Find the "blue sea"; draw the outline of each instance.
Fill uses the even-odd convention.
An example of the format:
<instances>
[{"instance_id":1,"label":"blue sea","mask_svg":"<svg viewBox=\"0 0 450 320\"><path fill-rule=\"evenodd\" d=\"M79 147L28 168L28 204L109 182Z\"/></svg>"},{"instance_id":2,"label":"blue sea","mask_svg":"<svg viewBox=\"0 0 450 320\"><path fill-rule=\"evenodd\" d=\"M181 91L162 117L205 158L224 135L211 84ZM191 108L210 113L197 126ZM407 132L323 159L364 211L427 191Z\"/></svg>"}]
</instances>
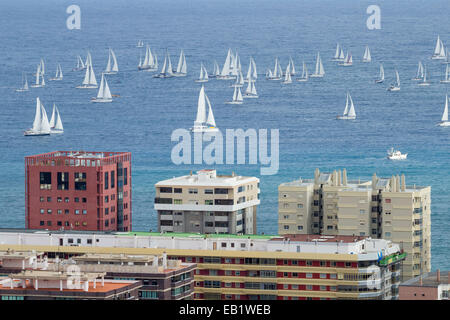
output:
<instances>
[{"instance_id":1,"label":"blue sea","mask_svg":"<svg viewBox=\"0 0 450 320\"><path fill-rule=\"evenodd\" d=\"M368 30L366 9L374 1L202 0L113 0L64 0L18 1L4 0L0 2L0 173L0 227L24 227L24 156L59 150L132 151L133 229L137 231L157 230L157 219L153 208L154 185L157 181L204 168L215 168L221 173L258 176L261 180L261 201L257 224L258 232L277 233L277 188L280 183L300 178L312 178L316 166L323 171L346 168L350 179L369 179L374 172L381 176L405 173L407 184L432 185L432 268L449 269L450 214L450 129L434 126L441 118L448 85L440 84L446 66L431 58L438 34L446 45L450 45L450 2L446 0L422 1L418 0L376 1L381 10L381 30ZM280 129L280 166L277 175L260 176L260 165L174 165L171 160L171 132L178 128L190 128L195 118L200 84L193 82L199 75L201 61L211 73L214 60L223 65L228 48L238 51L245 76L250 56L255 59L259 75L256 85L260 99L246 99L243 105L225 105L234 93L229 81L211 80L204 85L212 105L217 125L222 130L229 128ZM89 101L98 91L75 89L83 80L84 72L72 72L78 54L85 58L88 50L92 53L94 70L100 83L100 72L106 67L109 46L117 55L120 73L107 77L112 93L121 95L110 104L94 104ZM167 48L175 66L181 49L186 53L188 77L156 80L151 73L136 71L141 50L135 46L141 38L158 54L160 65ZM298 73L304 60L312 71L318 50L321 54L326 74L323 79L311 79L306 83L293 82L290 86L263 79L266 68L273 68L275 56L279 58L284 70L291 55ZM64 134L45 137L24 137L22 132L33 124L36 96L41 98L49 116L54 101L59 108L65 129ZM22 93L14 92L21 84L22 72L26 72L30 83L41 57L45 60L47 86ZM332 61L337 42L352 52L354 65L345 69ZM336 121L335 117L344 111L346 90L351 93L358 117L356 121ZM70 30L66 27L67 7L74 4L81 8L81 30ZM432 86L420 88L413 80L419 59L426 64ZM391 162L385 159L386 151L392 145L409 154L407 161ZM394 68L398 69L402 83L400 92L390 93L385 89L394 79ZM62 65L65 80L56 82L47 81L56 71L57 62ZM384 84L374 84L379 72L379 62L384 64L386 79ZM361 63L366 44L371 48L373 63Z\"/></svg>"}]
</instances>

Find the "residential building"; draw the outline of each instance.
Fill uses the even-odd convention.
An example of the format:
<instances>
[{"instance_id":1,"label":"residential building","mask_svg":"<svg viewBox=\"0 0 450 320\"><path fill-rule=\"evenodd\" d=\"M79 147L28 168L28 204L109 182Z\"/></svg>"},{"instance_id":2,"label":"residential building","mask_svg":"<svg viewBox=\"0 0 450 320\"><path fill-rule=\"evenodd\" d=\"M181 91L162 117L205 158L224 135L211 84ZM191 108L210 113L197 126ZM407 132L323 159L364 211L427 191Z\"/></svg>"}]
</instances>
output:
<instances>
[{"instance_id":1,"label":"residential building","mask_svg":"<svg viewBox=\"0 0 450 320\"><path fill-rule=\"evenodd\" d=\"M401 245L402 249L408 254L403 266L403 280L431 271L431 186L406 185L404 175L387 178L379 178L374 174L371 181L347 180L346 170L336 170L331 173L324 173L316 169L314 179L301 179L281 184L279 188L279 201L278 230L280 235L287 234L355 235L390 240Z\"/></svg>"},{"instance_id":2,"label":"residential building","mask_svg":"<svg viewBox=\"0 0 450 320\"><path fill-rule=\"evenodd\" d=\"M215 170L201 170L194 174L178 177L156 183L156 194L154 207L157 212L158 220L158 232L179 232L237 234L256 234L256 223L257 207L260 203L259 196L259 179L255 177L247 177L235 175L217 175Z\"/></svg>"},{"instance_id":3,"label":"residential building","mask_svg":"<svg viewBox=\"0 0 450 320\"><path fill-rule=\"evenodd\" d=\"M428 273L408 280L400 284L399 289L399 300L449 300L450 290L450 271L442 272L438 269L437 271Z\"/></svg>"},{"instance_id":4,"label":"residential building","mask_svg":"<svg viewBox=\"0 0 450 320\"><path fill-rule=\"evenodd\" d=\"M131 231L132 221L131 186L131 152L114 152L56 151L43 154L25 157L25 224L27 229L37 229L58 230L62 229L92 231L96 230L105 231Z\"/></svg>"}]
</instances>

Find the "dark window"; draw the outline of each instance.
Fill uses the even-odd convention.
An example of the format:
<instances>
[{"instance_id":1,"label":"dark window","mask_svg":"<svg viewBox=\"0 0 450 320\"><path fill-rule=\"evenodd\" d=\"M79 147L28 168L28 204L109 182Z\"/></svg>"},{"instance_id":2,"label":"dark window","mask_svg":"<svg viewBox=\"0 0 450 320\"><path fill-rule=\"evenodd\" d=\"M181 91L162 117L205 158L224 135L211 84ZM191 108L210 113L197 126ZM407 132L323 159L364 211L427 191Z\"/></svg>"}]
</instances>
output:
<instances>
[{"instance_id":1,"label":"dark window","mask_svg":"<svg viewBox=\"0 0 450 320\"><path fill-rule=\"evenodd\" d=\"M69 188L69 173L67 172L58 172L57 175L57 189L60 190L68 190Z\"/></svg>"},{"instance_id":2,"label":"dark window","mask_svg":"<svg viewBox=\"0 0 450 320\"><path fill-rule=\"evenodd\" d=\"M79 202L79 198L77 197L76 197L73 199L75 200L73 201L78 203Z\"/></svg>"},{"instance_id":3,"label":"dark window","mask_svg":"<svg viewBox=\"0 0 450 320\"><path fill-rule=\"evenodd\" d=\"M182 193L182 188L174 188L174 193Z\"/></svg>"},{"instance_id":4,"label":"dark window","mask_svg":"<svg viewBox=\"0 0 450 320\"><path fill-rule=\"evenodd\" d=\"M105 189L108 189L109 187L109 183L108 172L105 172L104 179L104 185Z\"/></svg>"},{"instance_id":5,"label":"dark window","mask_svg":"<svg viewBox=\"0 0 450 320\"><path fill-rule=\"evenodd\" d=\"M86 190L86 173L78 172L76 172L75 174L74 172L75 190Z\"/></svg>"},{"instance_id":6,"label":"dark window","mask_svg":"<svg viewBox=\"0 0 450 320\"><path fill-rule=\"evenodd\" d=\"M40 221L40 226L44 226L45 224L45 222L44 221Z\"/></svg>"},{"instance_id":7,"label":"dark window","mask_svg":"<svg viewBox=\"0 0 450 320\"><path fill-rule=\"evenodd\" d=\"M127 185L127 168L124 168L124 185Z\"/></svg>"},{"instance_id":8,"label":"dark window","mask_svg":"<svg viewBox=\"0 0 450 320\"><path fill-rule=\"evenodd\" d=\"M87 198L83 197L82 200L83 203L86 203L87 202Z\"/></svg>"},{"instance_id":9,"label":"dark window","mask_svg":"<svg viewBox=\"0 0 450 320\"><path fill-rule=\"evenodd\" d=\"M111 188L114 188L115 186L115 176L114 171L111 171Z\"/></svg>"},{"instance_id":10,"label":"dark window","mask_svg":"<svg viewBox=\"0 0 450 320\"><path fill-rule=\"evenodd\" d=\"M232 205L234 204L232 199L215 199L215 205Z\"/></svg>"},{"instance_id":11,"label":"dark window","mask_svg":"<svg viewBox=\"0 0 450 320\"><path fill-rule=\"evenodd\" d=\"M214 191L215 194L228 194L228 189L224 188L215 188Z\"/></svg>"},{"instance_id":12,"label":"dark window","mask_svg":"<svg viewBox=\"0 0 450 320\"><path fill-rule=\"evenodd\" d=\"M60 226L62 226L62 221L57 221L57 225Z\"/></svg>"},{"instance_id":13,"label":"dark window","mask_svg":"<svg viewBox=\"0 0 450 320\"><path fill-rule=\"evenodd\" d=\"M40 189L44 189L49 190L51 189L51 172L40 172Z\"/></svg>"},{"instance_id":14,"label":"dark window","mask_svg":"<svg viewBox=\"0 0 450 320\"><path fill-rule=\"evenodd\" d=\"M160 187L160 193L172 193L172 188L170 187Z\"/></svg>"}]
</instances>

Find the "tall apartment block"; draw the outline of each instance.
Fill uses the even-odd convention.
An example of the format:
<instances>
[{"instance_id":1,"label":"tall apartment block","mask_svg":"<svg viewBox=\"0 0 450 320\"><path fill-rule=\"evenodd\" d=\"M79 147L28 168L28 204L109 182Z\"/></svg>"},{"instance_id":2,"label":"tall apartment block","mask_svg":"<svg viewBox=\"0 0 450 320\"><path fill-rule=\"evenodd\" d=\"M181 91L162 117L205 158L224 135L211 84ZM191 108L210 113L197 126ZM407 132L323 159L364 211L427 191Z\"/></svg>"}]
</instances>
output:
<instances>
[{"instance_id":1,"label":"tall apartment block","mask_svg":"<svg viewBox=\"0 0 450 320\"><path fill-rule=\"evenodd\" d=\"M26 228L32 229L102 231L131 231L131 152L89 152L57 151L43 154L25 157L25 206Z\"/></svg>"},{"instance_id":2,"label":"tall apartment block","mask_svg":"<svg viewBox=\"0 0 450 320\"><path fill-rule=\"evenodd\" d=\"M256 234L256 221L257 207L260 203L259 196L259 179L255 177L247 177L235 175L217 175L215 170L201 170L197 173L166 180L156 183L156 194L154 207L158 216L158 231L163 232L223 233L238 234Z\"/></svg>"},{"instance_id":3,"label":"tall apartment block","mask_svg":"<svg viewBox=\"0 0 450 320\"><path fill-rule=\"evenodd\" d=\"M404 175L387 178L379 178L374 174L371 181L348 180L346 170L336 170L331 173L324 173L316 169L314 179L303 179L281 184L279 188L279 234L356 235L387 239L399 244L407 254L403 267L403 275L405 280L430 271L431 267L431 186L406 186Z\"/></svg>"}]
</instances>

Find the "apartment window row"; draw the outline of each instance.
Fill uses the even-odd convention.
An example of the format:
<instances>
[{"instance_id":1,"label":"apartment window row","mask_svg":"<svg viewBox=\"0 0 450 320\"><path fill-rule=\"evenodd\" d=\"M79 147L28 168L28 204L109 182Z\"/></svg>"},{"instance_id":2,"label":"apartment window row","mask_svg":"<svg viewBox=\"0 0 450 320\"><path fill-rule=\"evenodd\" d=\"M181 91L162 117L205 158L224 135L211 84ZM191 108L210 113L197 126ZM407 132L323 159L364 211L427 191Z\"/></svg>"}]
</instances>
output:
<instances>
[{"instance_id":1,"label":"apartment window row","mask_svg":"<svg viewBox=\"0 0 450 320\"><path fill-rule=\"evenodd\" d=\"M74 196L73 201L77 203L81 202L83 203L87 203L87 198L85 197L75 197ZM48 197L40 196L40 202L52 202L53 200L53 198L52 197ZM63 202L63 197L57 197L56 200L59 203ZM68 203L70 202L70 198L68 197L64 197L64 202Z\"/></svg>"},{"instance_id":2,"label":"apartment window row","mask_svg":"<svg viewBox=\"0 0 450 320\"><path fill-rule=\"evenodd\" d=\"M87 210L85 209L73 209L73 213L77 215L81 214L86 215L87 215ZM65 214L70 214L70 209L55 209L56 213L59 215L64 213ZM51 214L55 211L52 209L47 209L41 208L40 211L41 214L46 214L44 213Z\"/></svg>"},{"instance_id":3,"label":"apartment window row","mask_svg":"<svg viewBox=\"0 0 450 320\"><path fill-rule=\"evenodd\" d=\"M56 221L56 226L61 227L79 227L80 225L85 227L89 224L85 221L81 222L81 225L79 221L76 221L72 223L68 221ZM53 226L53 221L47 220L49 221L42 221L41 219L40 224L40 226Z\"/></svg>"}]
</instances>

